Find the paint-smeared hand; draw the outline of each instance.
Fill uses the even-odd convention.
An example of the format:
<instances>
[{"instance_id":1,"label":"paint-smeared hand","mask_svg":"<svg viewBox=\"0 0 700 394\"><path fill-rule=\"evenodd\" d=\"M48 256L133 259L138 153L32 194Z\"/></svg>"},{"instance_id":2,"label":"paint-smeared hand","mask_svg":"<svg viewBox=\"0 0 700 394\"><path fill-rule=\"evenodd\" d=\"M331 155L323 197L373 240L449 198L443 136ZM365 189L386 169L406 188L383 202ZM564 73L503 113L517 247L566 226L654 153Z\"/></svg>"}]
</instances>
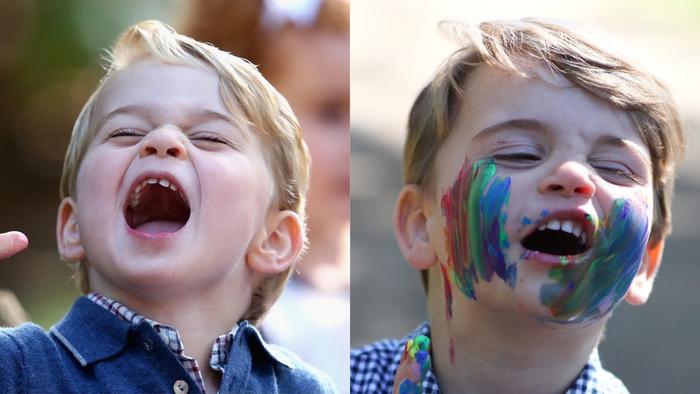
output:
<instances>
[{"instance_id":1,"label":"paint-smeared hand","mask_svg":"<svg viewBox=\"0 0 700 394\"><path fill-rule=\"evenodd\" d=\"M24 234L20 232L12 231L13 232L0 233L0 260L3 259L8 258L24 249L28 246L28 239Z\"/></svg>"},{"instance_id":2,"label":"paint-smeared hand","mask_svg":"<svg viewBox=\"0 0 700 394\"><path fill-rule=\"evenodd\" d=\"M422 394L423 382L428 371L431 367L430 348L430 339L423 335L419 335L414 338L406 342L400 363L394 379L393 394Z\"/></svg>"}]
</instances>

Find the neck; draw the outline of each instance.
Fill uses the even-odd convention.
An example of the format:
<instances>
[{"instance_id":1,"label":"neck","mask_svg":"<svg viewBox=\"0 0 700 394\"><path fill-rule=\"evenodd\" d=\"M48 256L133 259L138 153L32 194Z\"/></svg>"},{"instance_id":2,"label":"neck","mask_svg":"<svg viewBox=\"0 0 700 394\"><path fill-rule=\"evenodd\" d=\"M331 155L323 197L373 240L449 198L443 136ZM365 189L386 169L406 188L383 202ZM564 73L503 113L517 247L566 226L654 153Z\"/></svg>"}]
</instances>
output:
<instances>
[{"instance_id":1,"label":"neck","mask_svg":"<svg viewBox=\"0 0 700 394\"><path fill-rule=\"evenodd\" d=\"M206 292L196 291L181 291L177 297L170 293L167 297L140 296L135 294L122 292L113 288L95 290L122 303L141 315L162 324L170 326L177 330L184 346L184 351L187 356L195 358L199 366L207 392L216 393L220 383L221 375L209 367L210 358L213 345L217 337L230 331L244 313L244 309L235 303L221 301L231 299L231 291L214 286ZM249 303L245 302L244 307Z\"/></svg>"},{"instance_id":2,"label":"neck","mask_svg":"<svg viewBox=\"0 0 700 394\"><path fill-rule=\"evenodd\" d=\"M327 292L337 292L346 290L349 286L349 226L346 221L337 226L324 226L329 228L320 228L310 223L309 228L310 247L308 252L297 265L300 277L317 289Z\"/></svg>"},{"instance_id":3,"label":"neck","mask_svg":"<svg viewBox=\"0 0 700 394\"><path fill-rule=\"evenodd\" d=\"M471 300L455 301L451 321L446 319L444 309L434 308L431 314L431 327L433 367L442 391L446 393L472 392L477 393L519 393L524 392L563 393L580 373L596 345L604 327L605 320L579 326L544 323L527 316L511 317L506 318Z\"/></svg>"}]
</instances>

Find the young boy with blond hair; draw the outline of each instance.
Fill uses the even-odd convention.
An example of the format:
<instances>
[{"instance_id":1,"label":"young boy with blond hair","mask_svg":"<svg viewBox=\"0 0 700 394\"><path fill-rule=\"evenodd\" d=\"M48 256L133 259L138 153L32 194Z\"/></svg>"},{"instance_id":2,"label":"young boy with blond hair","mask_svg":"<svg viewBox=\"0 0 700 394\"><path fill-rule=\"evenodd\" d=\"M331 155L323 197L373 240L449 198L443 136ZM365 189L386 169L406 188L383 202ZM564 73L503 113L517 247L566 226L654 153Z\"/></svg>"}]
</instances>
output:
<instances>
[{"instance_id":1,"label":"young boy with blond hair","mask_svg":"<svg viewBox=\"0 0 700 394\"><path fill-rule=\"evenodd\" d=\"M0 332L0 390L11 392L333 392L329 379L284 350L265 343L253 325L275 301L305 243L304 206L308 177L308 154L295 117L287 103L248 62L182 35L157 21L145 21L130 28L116 41L107 74L81 111L74 128L64 165L57 225L58 248L61 258L79 263L78 277L84 294L61 322L46 332L34 324Z\"/></svg>"},{"instance_id":2,"label":"young boy with blond hair","mask_svg":"<svg viewBox=\"0 0 700 394\"><path fill-rule=\"evenodd\" d=\"M422 271L428 302L428 320L403 339L382 341L351 352L352 393L584 393L627 393L623 383L602 368L596 349L612 311L623 299L637 306L649 298L671 222L670 213L675 166L683 150L683 135L678 114L666 88L653 76L592 31L542 19L483 22L478 27L450 24L452 33L463 40L461 48L453 54L417 98L410 113L404 155L404 187L397 200L393 224L400 249L411 266Z\"/></svg>"}]
</instances>

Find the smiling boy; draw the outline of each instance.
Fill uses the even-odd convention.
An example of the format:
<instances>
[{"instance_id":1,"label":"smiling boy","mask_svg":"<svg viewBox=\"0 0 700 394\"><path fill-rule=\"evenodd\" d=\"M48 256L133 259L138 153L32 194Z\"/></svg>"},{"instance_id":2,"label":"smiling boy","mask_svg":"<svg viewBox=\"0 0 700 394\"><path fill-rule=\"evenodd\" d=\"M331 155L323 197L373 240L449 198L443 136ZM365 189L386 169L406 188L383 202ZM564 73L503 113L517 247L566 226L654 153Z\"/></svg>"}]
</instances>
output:
<instances>
[{"instance_id":1,"label":"smiling boy","mask_svg":"<svg viewBox=\"0 0 700 394\"><path fill-rule=\"evenodd\" d=\"M304 247L304 199L308 178L308 157L296 119L286 102L248 62L174 32L160 22L148 21L129 28L115 44L108 73L81 112L74 129L64 165L57 226L58 250L63 259L80 262L81 289L89 295L78 300L66 317L47 333L33 324L0 332L0 390L12 392L308 392L332 392L328 379L283 350L265 343L253 325L277 298L295 260Z\"/></svg>"},{"instance_id":2,"label":"smiling boy","mask_svg":"<svg viewBox=\"0 0 700 394\"><path fill-rule=\"evenodd\" d=\"M395 213L395 231L401 252L412 266L421 270L427 291L429 320L404 339L383 341L352 352L352 392L535 393L627 393L623 383L602 368L596 349L612 310L623 299L636 306L645 302L650 294L670 225L670 208L674 167L682 151L683 137L676 110L665 87L623 54L605 47L593 33L548 21L530 19L508 22L484 22L477 28L452 25L455 35L468 38L417 98L411 112L404 154L404 187L398 198Z\"/></svg>"}]
</instances>

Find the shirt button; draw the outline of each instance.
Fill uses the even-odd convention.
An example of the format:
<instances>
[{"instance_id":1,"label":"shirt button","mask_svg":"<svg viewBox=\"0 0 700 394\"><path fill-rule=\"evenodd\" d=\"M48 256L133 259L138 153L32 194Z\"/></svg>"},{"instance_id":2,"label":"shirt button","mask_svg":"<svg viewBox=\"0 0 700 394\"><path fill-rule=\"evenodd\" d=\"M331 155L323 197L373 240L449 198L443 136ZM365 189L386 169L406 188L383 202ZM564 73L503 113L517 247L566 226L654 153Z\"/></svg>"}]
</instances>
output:
<instances>
[{"instance_id":1,"label":"shirt button","mask_svg":"<svg viewBox=\"0 0 700 394\"><path fill-rule=\"evenodd\" d=\"M146 352L152 352L154 348L154 346L153 342L149 339L144 339L143 343L142 344L143 347Z\"/></svg>"},{"instance_id":2,"label":"shirt button","mask_svg":"<svg viewBox=\"0 0 700 394\"><path fill-rule=\"evenodd\" d=\"M187 382L183 380L176 380L173 386L173 392L176 394L187 394L189 390L189 386Z\"/></svg>"}]
</instances>

